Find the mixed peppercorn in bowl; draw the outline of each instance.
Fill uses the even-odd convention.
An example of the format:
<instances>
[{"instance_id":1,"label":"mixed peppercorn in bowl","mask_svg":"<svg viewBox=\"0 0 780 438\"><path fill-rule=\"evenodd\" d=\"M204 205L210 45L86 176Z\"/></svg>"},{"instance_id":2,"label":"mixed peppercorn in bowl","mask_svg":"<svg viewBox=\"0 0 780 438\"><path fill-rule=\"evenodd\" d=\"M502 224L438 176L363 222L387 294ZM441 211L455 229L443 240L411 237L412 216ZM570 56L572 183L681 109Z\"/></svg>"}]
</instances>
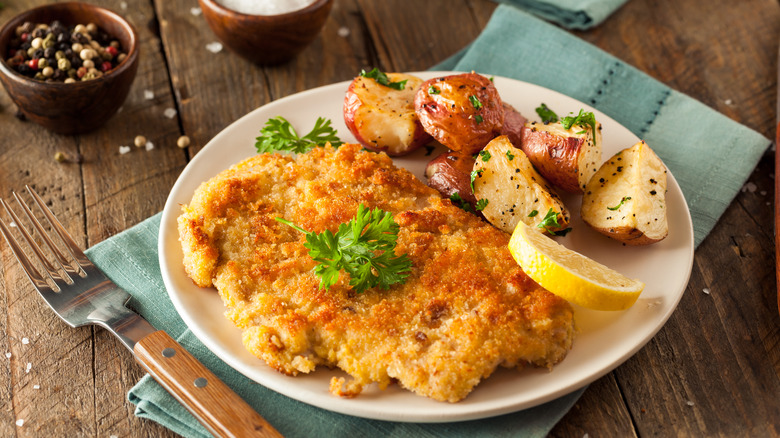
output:
<instances>
[{"instance_id":1,"label":"mixed peppercorn in bowl","mask_svg":"<svg viewBox=\"0 0 780 438\"><path fill-rule=\"evenodd\" d=\"M116 113L125 101L137 71L139 51L136 31L132 24L113 11L94 5L78 2L45 5L22 12L7 22L0 30L0 81L18 108L20 115L57 133L66 134L78 134L91 131L101 126Z\"/></svg>"}]
</instances>

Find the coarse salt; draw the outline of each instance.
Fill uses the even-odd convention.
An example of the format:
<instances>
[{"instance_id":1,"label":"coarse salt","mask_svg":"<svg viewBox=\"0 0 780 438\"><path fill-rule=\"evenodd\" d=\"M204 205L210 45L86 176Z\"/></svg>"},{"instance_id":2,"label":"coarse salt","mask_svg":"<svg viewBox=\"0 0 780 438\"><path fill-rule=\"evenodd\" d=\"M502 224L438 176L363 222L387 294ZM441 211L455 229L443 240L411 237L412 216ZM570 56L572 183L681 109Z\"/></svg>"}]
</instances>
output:
<instances>
[{"instance_id":1,"label":"coarse salt","mask_svg":"<svg viewBox=\"0 0 780 438\"><path fill-rule=\"evenodd\" d=\"M15 222L10 222L9 225L11 228L15 228L17 226Z\"/></svg>"},{"instance_id":2,"label":"coarse salt","mask_svg":"<svg viewBox=\"0 0 780 438\"><path fill-rule=\"evenodd\" d=\"M767 195L767 191L763 190L759 192L761 194L759 195L765 196Z\"/></svg>"},{"instance_id":3,"label":"coarse salt","mask_svg":"<svg viewBox=\"0 0 780 438\"><path fill-rule=\"evenodd\" d=\"M345 38L346 37L350 35L350 31L349 28L345 27L340 27L337 32L338 36Z\"/></svg>"},{"instance_id":4,"label":"coarse salt","mask_svg":"<svg viewBox=\"0 0 780 438\"><path fill-rule=\"evenodd\" d=\"M33 384L33 389L39 390L40 389L40 385L36 385L38 384L34 385Z\"/></svg>"},{"instance_id":5,"label":"coarse salt","mask_svg":"<svg viewBox=\"0 0 780 438\"><path fill-rule=\"evenodd\" d=\"M748 192L753 193L757 190L757 186L755 183L751 182L747 182L742 188L741 191L743 192L750 191Z\"/></svg>"},{"instance_id":6,"label":"coarse salt","mask_svg":"<svg viewBox=\"0 0 780 438\"><path fill-rule=\"evenodd\" d=\"M127 2L122 1L121 3L120 1L120 9L123 10L127 10L128 5Z\"/></svg>"},{"instance_id":7,"label":"coarse salt","mask_svg":"<svg viewBox=\"0 0 780 438\"><path fill-rule=\"evenodd\" d=\"M704 288L703 287L702 292L708 295L710 294L711 290L708 288Z\"/></svg>"},{"instance_id":8,"label":"coarse salt","mask_svg":"<svg viewBox=\"0 0 780 438\"><path fill-rule=\"evenodd\" d=\"M200 7L192 7L190 10L191 15L196 16L200 16L202 13L202 11Z\"/></svg>"},{"instance_id":9,"label":"coarse salt","mask_svg":"<svg viewBox=\"0 0 780 438\"><path fill-rule=\"evenodd\" d=\"M22 427L24 423L24 420L22 419L18 419L15 423L17 427Z\"/></svg>"},{"instance_id":10,"label":"coarse salt","mask_svg":"<svg viewBox=\"0 0 780 438\"><path fill-rule=\"evenodd\" d=\"M155 99L154 98L154 92L151 90L144 90L144 99L149 100Z\"/></svg>"},{"instance_id":11,"label":"coarse salt","mask_svg":"<svg viewBox=\"0 0 780 438\"><path fill-rule=\"evenodd\" d=\"M29 339L27 337L23 337L21 341L23 345L24 344L26 345L29 344Z\"/></svg>"},{"instance_id":12,"label":"coarse salt","mask_svg":"<svg viewBox=\"0 0 780 438\"><path fill-rule=\"evenodd\" d=\"M257 15L277 15L296 11L304 8L314 3L317 0L217 0L218 3L227 8L244 14Z\"/></svg>"},{"instance_id":13,"label":"coarse salt","mask_svg":"<svg viewBox=\"0 0 780 438\"><path fill-rule=\"evenodd\" d=\"M695 404L694 402L689 400L690 401L688 401L685 403L689 406L694 406Z\"/></svg>"},{"instance_id":14,"label":"coarse salt","mask_svg":"<svg viewBox=\"0 0 780 438\"><path fill-rule=\"evenodd\" d=\"M164 110L164 116L170 119L171 119L176 116L177 112L177 110L173 108L168 108Z\"/></svg>"},{"instance_id":15,"label":"coarse salt","mask_svg":"<svg viewBox=\"0 0 780 438\"><path fill-rule=\"evenodd\" d=\"M145 147L146 151L150 151L150 150L154 149L154 145L151 141L147 141L147 144L146 142Z\"/></svg>"},{"instance_id":16,"label":"coarse salt","mask_svg":"<svg viewBox=\"0 0 780 438\"><path fill-rule=\"evenodd\" d=\"M26 366L25 373L29 373L30 369L31 370L32 365L29 361Z\"/></svg>"},{"instance_id":17,"label":"coarse salt","mask_svg":"<svg viewBox=\"0 0 780 438\"><path fill-rule=\"evenodd\" d=\"M9 360L12 356L11 352L6 352L5 355Z\"/></svg>"},{"instance_id":18,"label":"coarse salt","mask_svg":"<svg viewBox=\"0 0 780 438\"><path fill-rule=\"evenodd\" d=\"M132 149L128 146L119 146L119 153L123 155L129 153L131 150Z\"/></svg>"},{"instance_id":19,"label":"coarse salt","mask_svg":"<svg viewBox=\"0 0 780 438\"><path fill-rule=\"evenodd\" d=\"M223 45L219 42L212 42L208 44L207 43L206 48L207 50L212 53L217 53L223 50Z\"/></svg>"}]
</instances>

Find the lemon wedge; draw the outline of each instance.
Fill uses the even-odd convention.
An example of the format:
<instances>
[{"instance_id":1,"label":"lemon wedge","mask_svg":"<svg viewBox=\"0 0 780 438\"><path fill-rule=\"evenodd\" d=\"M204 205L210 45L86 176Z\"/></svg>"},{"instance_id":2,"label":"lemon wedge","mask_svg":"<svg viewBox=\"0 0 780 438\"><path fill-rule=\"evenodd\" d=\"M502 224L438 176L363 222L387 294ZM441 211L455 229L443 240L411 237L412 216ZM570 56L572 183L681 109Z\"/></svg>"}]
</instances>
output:
<instances>
[{"instance_id":1,"label":"lemon wedge","mask_svg":"<svg viewBox=\"0 0 780 438\"><path fill-rule=\"evenodd\" d=\"M631 279L585 256L564 247L520 221L514 230L508 246L511 254L527 275L543 287L558 296L582 307L597 310L625 310L634 304L645 286L641 281Z\"/></svg>"}]
</instances>

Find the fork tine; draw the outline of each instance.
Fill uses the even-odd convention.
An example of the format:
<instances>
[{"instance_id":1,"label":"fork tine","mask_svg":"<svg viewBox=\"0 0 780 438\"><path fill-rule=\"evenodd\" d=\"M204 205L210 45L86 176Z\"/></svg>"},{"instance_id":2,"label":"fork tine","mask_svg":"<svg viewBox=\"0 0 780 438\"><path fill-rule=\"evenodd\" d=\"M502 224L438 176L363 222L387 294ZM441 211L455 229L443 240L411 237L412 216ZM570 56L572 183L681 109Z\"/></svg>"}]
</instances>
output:
<instances>
[{"instance_id":1,"label":"fork tine","mask_svg":"<svg viewBox=\"0 0 780 438\"><path fill-rule=\"evenodd\" d=\"M76 242L72 238L56 217L46 205L42 199L33 189L28 186L25 186L28 192L34 199L38 207L48 220L66 246L72 256L82 268L89 266L93 266L92 262L88 259Z\"/></svg>"},{"instance_id":2,"label":"fork tine","mask_svg":"<svg viewBox=\"0 0 780 438\"><path fill-rule=\"evenodd\" d=\"M52 241L48 232L46 232L38 219L34 215L27 204L17 193L13 192L13 195L18 203L45 243L54 256L61 267L67 272L71 274L77 274L80 272L80 268L73 257L67 258L62 253Z\"/></svg>"},{"instance_id":3,"label":"fork tine","mask_svg":"<svg viewBox=\"0 0 780 438\"><path fill-rule=\"evenodd\" d=\"M30 280L33 284L42 294L53 291L45 279L35 267L26 255L24 251L13 236L10 231L2 220L0 220L0 234L2 234L8 244L11 248L14 255L22 266L23 269ZM0 199L0 203L2 203L5 209L8 211L8 207L2 199ZM16 226L21 228L21 224Z\"/></svg>"}]
</instances>

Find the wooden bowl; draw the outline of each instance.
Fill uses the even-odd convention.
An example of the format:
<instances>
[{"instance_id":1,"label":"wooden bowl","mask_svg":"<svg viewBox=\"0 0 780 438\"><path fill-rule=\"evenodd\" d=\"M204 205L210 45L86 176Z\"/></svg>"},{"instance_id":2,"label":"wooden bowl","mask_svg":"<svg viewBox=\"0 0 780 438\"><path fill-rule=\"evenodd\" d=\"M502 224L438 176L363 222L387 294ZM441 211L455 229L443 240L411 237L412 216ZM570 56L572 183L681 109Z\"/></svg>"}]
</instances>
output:
<instances>
[{"instance_id":1,"label":"wooden bowl","mask_svg":"<svg viewBox=\"0 0 780 438\"><path fill-rule=\"evenodd\" d=\"M310 44L318 35L327 19L334 0L317 0L312 4L300 10L278 15L248 15L228 9L212 0L199 0L200 7L209 26L220 41L232 51L253 62L262 65L270 65L282 63L291 60Z\"/></svg>"},{"instance_id":2,"label":"wooden bowl","mask_svg":"<svg viewBox=\"0 0 780 438\"><path fill-rule=\"evenodd\" d=\"M125 101L137 71L139 51L137 33L131 24L114 12L97 6L78 2L46 5L28 10L13 18L0 29L0 80L11 98L26 118L54 132L62 134L77 134L89 132L101 126L113 116ZM15 29L25 22L50 24L55 19L67 26L78 24L94 23L101 29L120 42L122 49L128 56L116 68L95 79L71 83L39 81L19 74L5 63L11 39L15 36Z\"/></svg>"}]
</instances>

